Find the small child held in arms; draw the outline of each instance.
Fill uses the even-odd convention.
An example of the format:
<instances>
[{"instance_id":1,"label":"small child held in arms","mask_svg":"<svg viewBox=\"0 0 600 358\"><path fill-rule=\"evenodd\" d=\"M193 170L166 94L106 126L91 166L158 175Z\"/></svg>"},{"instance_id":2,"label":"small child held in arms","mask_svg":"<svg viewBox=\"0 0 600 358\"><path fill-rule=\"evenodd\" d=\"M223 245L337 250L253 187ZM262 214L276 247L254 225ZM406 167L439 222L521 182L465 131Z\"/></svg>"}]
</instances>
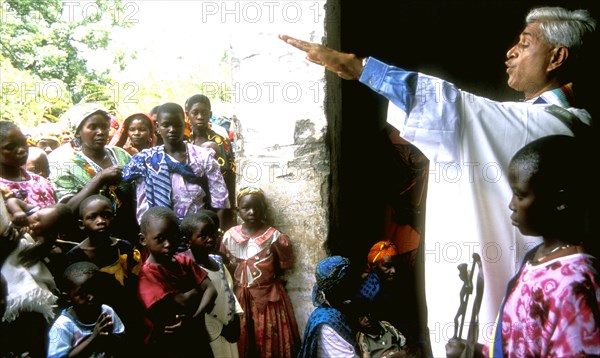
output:
<instances>
[{"instance_id":1,"label":"small child held in arms","mask_svg":"<svg viewBox=\"0 0 600 358\"><path fill-rule=\"evenodd\" d=\"M142 342L143 318L141 308L137 299L137 280L141 262L140 253L132 244L125 240L121 240L112 236L115 213L112 202L105 196L95 194L84 199L79 206L79 225L84 234L85 239L66 253L66 258L69 263L88 261L94 263L99 269L98 280L104 280L105 290L102 290L100 300L110 306L118 313L128 330L128 335L132 342Z\"/></svg>"},{"instance_id":2,"label":"small child held in arms","mask_svg":"<svg viewBox=\"0 0 600 358\"><path fill-rule=\"evenodd\" d=\"M150 254L140 270L138 292L145 311L148 331L146 337L148 354L159 357L181 357L194 356L213 357L205 325L205 314L212 311L217 293L206 272L197 265L188 256L176 255L176 249L181 240L178 219L172 209L156 206L147 210L142 217L140 225L140 241Z\"/></svg>"},{"instance_id":3,"label":"small child held in arms","mask_svg":"<svg viewBox=\"0 0 600 358\"><path fill-rule=\"evenodd\" d=\"M179 254L187 256L194 260L202 269L206 271L218 294L213 310L206 314L206 327L214 357L223 357L238 358L237 340L240 334L240 315L244 312L233 292L233 283L231 275L223 263L222 257L213 253L219 237L219 225L218 218L215 213L209 210L201 210L200 212L187 214L181 224L181 234L188 243L190 249Z\"/></svg>"},{"instance_id":4,"label":"small child held in arms","mask_svg":"<svg viewBox=\"0 0 600 358\"><path fill-rule=\"evenodd\" d=\"M553 135L530 142L514 155L509 165L508 176L513 195L509 205L512 223L523 235L540 236L544 241L527 253L518 272L508 284L504 300L500 308L492 343L484 346L484 354L496 357L549 357L583 357L600 355L600 277L597 258L588 253L588 234L590 210L596 205L593 193L596 184L586 171L589 166L589 158L573 136Z\"/></svg>"},{"instance_id":5,"label":"small child held in arms","mask_svg":"<svg viewBox=\"0 0 600 358\"><path fill-rule=\"evenodd\" d=\"M63 277L65 289L72 305L64 309L53 324L48 334L49 343L48 358L75 357L87 357L98 356L107 357L124 356L124 343L125 327L117 314L110 306L103 304L98 298L98 294L101 289L100 282L96 280L99 271L96 265L88 261L82 261L70 265L66 268Z\"/></svg>"}]
</instances>

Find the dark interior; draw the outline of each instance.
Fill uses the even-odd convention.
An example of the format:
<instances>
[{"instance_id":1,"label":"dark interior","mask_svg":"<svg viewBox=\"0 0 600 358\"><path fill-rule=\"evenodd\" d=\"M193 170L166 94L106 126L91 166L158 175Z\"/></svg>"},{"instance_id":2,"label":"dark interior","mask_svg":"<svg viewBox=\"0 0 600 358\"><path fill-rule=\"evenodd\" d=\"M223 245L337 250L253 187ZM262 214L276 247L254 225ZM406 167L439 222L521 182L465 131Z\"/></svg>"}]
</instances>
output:
<instances>
[{"instance_id":1,"label":"dark interior","mask_svg":"<svg viewBox=\"0 0 600 358\"><path fill-rule=\"evenodd\" d=\"M539 5L559 5L570 9L587 8L597 20L600 9L597 1L445 1L396 1L372 0L367 2L361 1L345 1L340 4L341 15L340 50L354 53L361 57L372 56L390 64L440 77L454 83L461 89L497 100L519 100L518 93L506 86L505 53L516 41L524 25L524 18L530 8ZM394 182L394 175L389 169L389 151L379 129L386 116L387 100L356 81L342 81L342 107L339 122L329 127L336 129L330 133L333 169L331 234L325 246L331 253L349 256L353 262L363 263L372 244L379 240L382 229L382 213L383 201ZM588 59L587 71L580 73L575 86L575 93L581 101L580 107L587 108L595 118L598 111L593 86L598 83L597 59ZM597 35L586 47L593 53L600 48ZM422 260L416 263L416 291L423 280L418 270L423 264Z\"/></svg>"}]
</instances>

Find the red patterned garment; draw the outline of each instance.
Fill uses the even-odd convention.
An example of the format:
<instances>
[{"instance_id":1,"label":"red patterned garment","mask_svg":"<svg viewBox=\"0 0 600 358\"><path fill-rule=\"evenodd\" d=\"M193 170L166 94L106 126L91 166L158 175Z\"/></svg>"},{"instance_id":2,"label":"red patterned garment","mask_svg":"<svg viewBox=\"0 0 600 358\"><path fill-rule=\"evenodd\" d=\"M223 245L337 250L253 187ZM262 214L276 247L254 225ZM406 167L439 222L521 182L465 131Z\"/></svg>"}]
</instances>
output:
<instances>
[{"instance_id":1,"label":"red patterned garment","mask_svg":"<svg viewBox=\"0 0 600 358\"><path fill-rule=\"evenodd\" d=\"M242 226L238 225L228 230L224 235L222 242L221 251L226 254L230 262L228 267L233 274L234 284L234 292L244 312L241 318L241 333L238 343L240 357L296 357L300 343L300 338L291 302L282 281L278 275L284 270L292 266L292 249L289 237L272 227L265 226L253 235L249 236L242 233Z\"/></svg>"},{"instance_id":2,"label":"red patterned garment","mask_svg":"<svg viewBox=\"0 0 600 358\"><path fill-rule=\"evenodd\" d=\"M585 254L574 254L555 259L539 265L525 264L512 290L508 291L502 314L502 331L503 351L507 357L581 357L600 354L600 276L596 268L597 262L592 256Z\"/></svg>"}]
</instances>

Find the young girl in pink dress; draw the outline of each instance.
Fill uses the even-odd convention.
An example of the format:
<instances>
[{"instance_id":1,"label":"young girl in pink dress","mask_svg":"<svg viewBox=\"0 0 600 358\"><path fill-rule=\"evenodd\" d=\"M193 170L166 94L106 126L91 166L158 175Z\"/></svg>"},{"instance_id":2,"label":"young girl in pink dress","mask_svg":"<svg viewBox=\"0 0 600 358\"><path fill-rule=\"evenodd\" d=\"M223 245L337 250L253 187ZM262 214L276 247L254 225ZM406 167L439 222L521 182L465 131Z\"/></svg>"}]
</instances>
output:
<instances>
[{"instance_id":1,"label":"young girl in pink dress","mask_svg":"<svg viewBox=\"0 0 600 358\"><path fill-rule=\"evenodd\" d=\"M542 236L543 242L528 252L519 271L509 283L504 301L501 306L492 343L483 350L489 350L489 357L584 357L600 355L600 277L597 258L585 252L589 249L586 234L588 225L587 212L591 207L595 183L585 173L585 164L589 163L589 158L582 155L575 138L557 135L539 139L528 144L515 154L509 166L509 180L513 195L509 204L512 222L523 235Z\"/></svg>"},{"instance_id":2,"label":"young girl in pink dress","mask_svg":"<svg viewBox=\"0 0 600 358\"><path fill-rule=\"evenodd\" d=\"M40 208L55 204L55 194L52 185L46 178L28 171L23 168L27 161L28 155L28 145L25 137L17 125L8 121L0 121L0 189L5 200L11 199L15 199L29 208ZM23 205L8 207L14 224L21 226L27 226L26 210L10 210L13 208L23 207Z\"/></svg>"},{"instance_id":3,"label":"young girl in pink dress","mask_svg":"<svg viewBox=\"0 0 600 358\"><path fill-rule=\"evenodd\" d=\"M291 303L280 276L282 271L292 267L292 247L289 237L271 226L265 224L266 202L264 192L260 188L249 187L241 190L237 198L239 216L244 222L240 225L234 226L225 233L221 245L221 251L225 253L230 262L229 268L234 277L234 291L244 311L241 321L241 333L238 343L240 357L295 357L298 351L300 340L296 321Z\"/></svg>"}]
</instances>

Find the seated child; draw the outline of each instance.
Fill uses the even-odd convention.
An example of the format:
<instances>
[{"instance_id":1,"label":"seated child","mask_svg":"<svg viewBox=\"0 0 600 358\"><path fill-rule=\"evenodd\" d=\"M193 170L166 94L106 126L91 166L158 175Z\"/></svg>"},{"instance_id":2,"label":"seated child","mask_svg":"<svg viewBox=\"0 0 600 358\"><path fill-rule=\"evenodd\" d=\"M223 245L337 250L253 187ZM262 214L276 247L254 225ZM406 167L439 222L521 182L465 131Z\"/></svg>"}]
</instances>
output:
<instances>
[{"instance_id":1,"label":"seated child","mask_svg":"<svg viewBox=\"0 0 600 358\"><path fill-rule=\"evenodd\" d=\"M72 306L65 308L53 324L48 335L49 339L48 358L73 357L117 356L124 351L123 340L125 328L117 313L109 306L101 303L97 294L100 289L96 280L98 268L95 264L85 261L72 264L65 269L63 280Z\"/></svg>"},{"instance_id":2,"label":"seated child","mask_svg":"<svg viewBox=\"0 0 600 358\"><path fill-rule=\"evenodd\" d=\"M46 357L48 323L55 317L53 309L57 299L57 293L54 278L44 261L48 256L53 247L57 237L74 224L74 219L70 210L65 204L55 204L41 209L28 217L31 234L21 234L12 244L1 268L1 273L7 281L7 287L6 308L2 319L0 336L3 342L0 346L0 356L14 354L18 356L26 353L33 357Z\"/></svg>"},{"instance_id":3,"label":"seated child","mask_svg":"<svg viewBox=\"0 0 600 358\"><path fill-rule=\"evenodd\" d=\"M213 356L205 327L205 314L211 311L218 293L207 274L187 256L175 255L177 247L181 239L177 216L170 208L155 206L145 211L140 224L140 241L150 254L140 270L138 292L145 311L148 331L146 338L148 353L160 357L183 357L192 355Z\"/></svg>"},{"instance_id":4,"label":"seated child","mask_svg":"<svg viewBox=\"0 0 600 358\"><path fill-rule=\"evenodd\" d=\"M116 310L128 329L128 336L133 340L138 338L141 345L143 324L142 310L137 299L137 276L141 265L140 252L127 241L112 237L112 223L115 216L113 205L110 199L102 195L91 195L83 200L79 206L80 226L85 235L85 239L66 253L67 262L72 263L82 261L89 261L99 267L100 274L98 280L103 280L106 287L102 292L101 300Z\"/></svg>"},{"instance_id":5,"label":"seated child","mask_svg":"<svg viewBox=\"0 0 600 358\"><path fill-rule=\"evenodd\" d=\"M371 303L367 299L359 298L352 299L351 305L353 308L349 310L355 315L357 331L356 336L356 341L358 345L359 353L362 358L377 358L406 357L407 355L404 348L407 339L392 325L389 322L380 320L377 316L372 313Z\"/></svg>"},{"instance_id":6,"label":"seated child","mask_svg":"<svg viewBox=\"0 0 600 358\"><path fill-rule=\"evenodd\" d=\"M215 251L219 235L219 225L218 218L211 210L202 210L197 213L188 213L184 218L181 224L181 234L188 243L190 249L180 254L189 257L205 270L218 293L214 308L206 316L206 326L212 350L215 357L223 357L238 358L237 342L240 334L240 315L244 312L233 292L233 281L229 272L223 263L222 257L212 253Z\"/></svg>"}]
</instances>

